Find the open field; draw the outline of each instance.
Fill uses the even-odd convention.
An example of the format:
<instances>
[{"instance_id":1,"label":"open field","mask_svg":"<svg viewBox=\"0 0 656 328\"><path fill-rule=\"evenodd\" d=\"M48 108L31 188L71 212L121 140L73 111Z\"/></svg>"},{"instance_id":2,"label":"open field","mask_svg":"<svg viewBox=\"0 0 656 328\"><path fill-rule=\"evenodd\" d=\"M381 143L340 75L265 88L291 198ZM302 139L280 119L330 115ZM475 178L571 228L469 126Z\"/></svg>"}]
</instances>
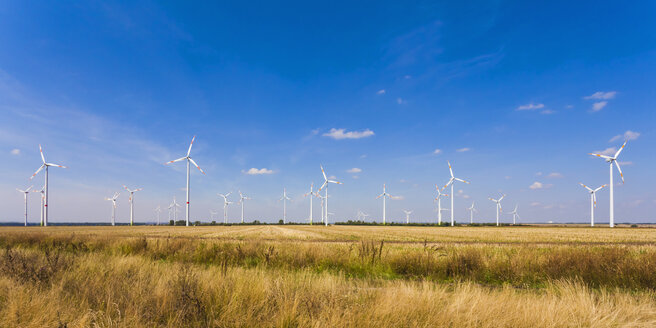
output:
<instances>
[{"instance_id":1,"label":"open field","mask_svg":"<svg viewBox=\"0 0 656 328\"><path fill-rule=\"evenodd\" d=\"M360 327L364 326L543 327L651 327L656 325L656 228L516 227L473 227L269 226L137 227L0 227L0 326L40 327L47 326L87 327L184 326Z\"/></svg>"}]
</instances>

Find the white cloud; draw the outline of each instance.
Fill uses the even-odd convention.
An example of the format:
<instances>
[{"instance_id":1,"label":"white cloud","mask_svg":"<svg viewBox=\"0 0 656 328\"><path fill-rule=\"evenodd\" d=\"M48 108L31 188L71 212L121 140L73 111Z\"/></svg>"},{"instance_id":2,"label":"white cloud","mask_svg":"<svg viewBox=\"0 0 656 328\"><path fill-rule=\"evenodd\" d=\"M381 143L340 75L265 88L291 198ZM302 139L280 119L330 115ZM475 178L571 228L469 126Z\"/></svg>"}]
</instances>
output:
<instances>
[{"instance_id":1,"label":"white cloud","mask_svg":"<svg viewBox=\"0 0 656 328\"><path fill-rule=\"evenodd\" d=\"M600 151L594 151L593 153L609 156L613 156L616 152L617 150L618 149L614 147L610 147Z\"/></svg>"},{"instance_id":2,"label":"white cloud","mask_svg":"<svg viewBox=\"0 0 656 328\"><path fill-rule=\"evenodd\" d=\"M13 155L20 155L21 152L20 149L19 149L15 148L17 149L12 149L10 153Z\"/></svg>"},{"instance_id":3,"label":"white cloud","mask_svg":"<svg viewBox=\"0 0 656 328\"><path fill-rule=\"evenodd\" d=\"M511 176L506 176L504 177L506 180L510 180L511 178Z\"/></svg>"},{"instance_id":4,"label":"white cloud","mask_svg":"<svg viewBox=\"0 0 656 328\"><path fill-rule=\"evenodd\" d=\"M542 176L543 174L543 172L538 172L534 175L538 176Z\"/></svg>"},{"instance_id":5,"label":"white cloud","mask_svg":"<svg viewBox=\"0 0 656 328\"><path fill-rule=\"evenodd\" d=\"M548 109L544 110L543 109L540 113L540 114L547 115L554 114L555 112L555 111Z\"/></svg>"},{"instance_id":6,"label":"white cloud","mask_svg":"<svg viewBox=\"0 0 656 328\"><path fill-rule=\"evenodd\" d=\"M437 155L442 153L442 150L440 149L435 149L433 152L433 154Z\"/></svg>"},{"instance_id":7,"label":"white cloud","mask_svg":"<svg viewBox=\"0 0 656 328\"><path fill-rule=\"evenodd\" d=\"M535 207L543 205L539 202L533 202L529 205L533 207Z\"/></svg>"},{"instance_id":8,"label":"white cloud","mask_svg":"<svg viewBox=\"0 0 656 328\"><path fill-rule=\"evenodd\" d=\"M622 166L631 165L633 165L633 162L631 161L618 161L618 164Z\"/></svg>"},{"instance_id":9,"label":"white cloud","mask_svg":"<svg viewBox=\"0 0 656 328\"><path fill-rule=\"evenodd\" d=\"M382 95L386 93L386 90L384 89L382 89L376 92L377 95Z\"/></svg>"},{"instance_id":10,"label":"white cloud","mask_svg":"<svg viewBox=\"0 0 656 328\"><path fill-rule=\"evenodd\" d=\"M355 179L359 179L359 176L357 175L353 175L352 178Z\"/></svg>"},{"instance_id":11,"label":"white cloud","mask_svg":"<svg viewBox=\"0 0 656 328\"><path fill-rule=\"evenodd\" d=\"M243 174L252 175L264 175L273 174L274 172L275 171L265 168L258 169L256 168L251 168L247 171L243 170L242 171Z\"/></svg>"},{"instance_id":12,"label":"white cloud","mask_svg":"<svg viewBox=\"0 0 656 328\"><path fill-rule=\"evenodd\" d=\"M466 152L471 150L470 148L466 147L458 149L455 151L460 152Z\"/></svg>"},{"instance_id":13,"label":"white cloud","mask_svg":"<svg viewBox=\"0 0 656 328\"><path fill-rule=\"evenodd\" d=\"M339 129L333 128L328 132L322 135L328 137L338 140L345 139L358 139L373 136L374 132L370 129L366 129L362 131L347 131L344 129Z\"/></svg>"},{"instance_id":14,"label":"white cloud","mask_svg":"<svg viewBox=\"0 0 656 328\"><path fill-rule=\"evenodd\" d=\"M535 181L534 183L529 186L529 188L533 190L540 189L544 188L544 186L541 182Z\"/></svg>"},{"instance_id":15,"label":"white cloud","mask_svg":"<svg viewBox=\"0 0 656 328\"><path fill-rule=\"evenodd\" d=\"M603 92L599 91L598 91L589 96L584 97L584 99L589 100L593 99L594 100L606 100L613 99L617 93L616 91Z\"/></svg>"},{"instance_id":16,"label":"white cloud","mask_svg":"<svg viewBox=\"0 0 656 328\"><path fill-rule=\"evenodd\" d=\"M532 103L525 105L523 105L519 106L516 110L519 111L527 110L531 110L540 109L545 107L545 105L541 103L537 104Z\"/></svg>"},{"instance_id":17,"label":"white cloud","mask_svg":"<svg viewBox=\"0 0 656 328\"><path fill-rule=\"evenodd\" d=\"M404 198L404 196L400 195L398 196L391 196L390 199L397 200L403 200Z\"/></svg>"},{"instance_id":18,"label":"white cloud","mask_svg":"<svg viewBox=\"0 0 656 328\"><path fill-rule=\"evenodd\" d=\"M549 174L548 173L547 178L563 178L563 175L561 173L557 172L553 172Z\"/></svg>"},{"instance_id":19,"label":"white cloud","mask_svg":"<svg viewBox=\"0 0 656 328\"><path fill-rule=\"evenodd\" d=\"M628 130L622 135L617 135L610 139L609 142L613 142L622 139L623 136L624 138L624 140L636 140L641 134L638 132Z\"/></svg>"},{"instance_id":20,"label":"white cloud","mask_svg":"<svg viewBox=\"0 0 656 328\"><path fill-rule=\"evenodd\" d=\"M397 103L397 104L401 105L406 103L407 101L399 97L399 98L396 99Z\"/></svg>"},{"instance_id":21,"label":"white cloud","mask_svg":"<svg viewBox=\"0 0 656 328\"><path fill-rule=\"evenodd\" d=\"M345 172L350 173L361 173L362 171L362 169L354 167L354 168L349 169Z\"/></svg>"},{"instance_id":22,"label":"white cloud","mask_svg":"<svg viewBox=\"0 0 656 328\"><path fill-rule=\"evenodd\" d=\"M607 104L609 102L605 101L601 101L599 102L595 102L592 106L592 111L594 112L599 111L604 108Z\"/></svg>"}]
</instances>

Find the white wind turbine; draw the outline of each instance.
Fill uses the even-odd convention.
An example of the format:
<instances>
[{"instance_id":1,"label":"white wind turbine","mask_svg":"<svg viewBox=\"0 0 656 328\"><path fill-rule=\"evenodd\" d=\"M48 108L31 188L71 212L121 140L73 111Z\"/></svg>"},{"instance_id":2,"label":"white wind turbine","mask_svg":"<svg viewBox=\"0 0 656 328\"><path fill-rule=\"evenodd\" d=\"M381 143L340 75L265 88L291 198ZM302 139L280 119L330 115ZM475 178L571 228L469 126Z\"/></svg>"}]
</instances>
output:
<instances>
[{"instance_id":1,"label":"white wind turbine","mask_svg":"<svg viewBox=\"0 0 656 328\"><path fill-rule=\"evenodd\" d=\"M496 203L496 225L499 226L499 217L500 211L502 211L501 203L502 199L507 195L503 194L502 195L498 200L489 197L490 200Z\"/></svg>"},{"instance_id":2,"label":"white wind turbine","mask_svg":"<svg viewBox=\"0 0 656 328\"><path fill-rule=\"evenodd\" d=\"M283 188L283 194L281 198L278 200L283 202L283 224L286 224L286 202L287 200L291 201L286 192L286 188Z\"/></svg>"},{"instance_id":3,"label":"white wind turbine","mask_svg":"<svg viewBox=\"0 0 656 328\"><path fill-rule=\"evenodd\" d=\"M41 194L40 196L41 200L40 205L40 225L43 226L44 222L44 208L45 190L45 186L38 190L32 190L32 192L37 192Z\"/></svg>"},{"instance_id":4,"label":"white wind turbine","mask_svg":"<svg viewBox=\"0 0 656 328\"><path fill-rule=\"evenodd\" d=\"M376 199L378 199L382 197L383 201L383 225L387 224L386 223L386 198L392 198L393 196L387 193L386 190L386 186L384 183L383 188L383 193L376 197Z\"/></svg>"},{"instance_id":5,"label":"white wind turbine","mask_svg":"<svg viewBox=\"0 0 656 328\"><path fill-rule=\"evenodd\" d=\"M134 212L133 208L134 200L134 193L139 191L143 190L143 188L139 188L132 190L130 190L127 186L123 185L124 189L125 189L129 192L130 196L129 195L130 211L130 226L132 226L134 221Z\"/></svg>"},{"instance_id":6,"label":"white wind turbine","mask_svg":"<svg viewBox=\"0 0 656 328\"><path fill-rule=\"evenodd\" d=\"M160 205L158 205L154 210L157 214L157 225L160 225L160 214L162 210Z\"/></svg>"},{"instance_id":7,"label":"white wind turbine","mask_svg":"<svg viewBox=\"0 0 656 328\"><path fill-rule=\"evenodd\" d=\"M414 211L403 210L404 214L405 212L406 218L406 224L409 224L409 218L410 214Z\"/></svg>"},{"instance_id":8,"label":"white wind turbine","mask_svg":"<svg viewBox=\"0 0 656 328\"><path fill-rule=\"evenodd\" d=\"M190 154L195 138L194 135L191 142L186 156L166 163L164 164L169 164L181 161L186 160L187 168L186 192L186 226L189 226L190 218L190 163L197 167L200 172L205 175L205 173L196 163L191 157Z\"/></svg>"},{"instance_id":9,"label":"white wind turbine","mask_svg":"<svg viewBox=\"0 0 656 328\"><path fill-rule=\"evenodd\" d=\"M627 142L626 140L624 143L615 154L614 156L608 156L600 154L590 153L591 155L603 158L609 163L610 167L610 181L609 185L610 193L610 202L609 223L610 227L614 227L614 195L613 172L613 163L616 165L617 169L620 174L623 184L624 182L623 174L619 165L617 159L620 153L621 153Z\"/></svg>"},{"instance_id":10,"label":"white wind turbine","mask_svg":"<svg viewBox=\"0 0 656 328\"><path fill-rule=\"evenodd\" d=\"M369 215L365 213L360 210L358 210L357 215L356 214L357 219L363 222L364 222Z\"/></svg>"},{"instance_id":11,"label":"white wind turbine","mask_svg":"<svg viewBox=\"0 0 656 328\"><path fill-rule=\"evenodd\" d=\"M324 203L325 197L323 197L318 191L314 193L314 196L321 199L321 222L323 225L324 221L324 213L325 215Z\"/></svg>"},{"instance_id":12,"label":"white wind turbine","mask_svg":"<svg viewBox=\"0 0 656 328\"><path fill-rule=\"evenodd\" d=\"M436 198L435 197L434 202L437 202L438 206L437 212L438 214L438 225L442 225L442 213L443 211L447 211L449 209L443 209L441 206L441 199L442 197L446 197L450 196L447 194L443 194L438 185L436 183L435 187L438 194Z\"/></svg>"},{"instance_id":13,"label":"white wind turbine","mask_svg":"<svg viewBox=\"0 0 656 328\"><path fill-rule=\"evenodd\" d=\"M313 210L312 201L312 197L314 194L313 187L313 183L311 183L311 186L309 192L303 195L303 197L308 197L309 195L310 201L310 207L309 220L311 226L313 223Z\"/></svg>"},{"instance_id":14,"label":"white wind turbine","mask_svg":"<svg viewBox=\"0 0 656 328\"><path fill-rule=\"evenodd\" d=\"M247 200L251 200L251 198L246 196L246 195L241 193L241 191L239 191L240 198L239 202L241 206L241 222L243 225L244 221L244 201Z\"/></svg>"},{"instance_id":15,"label":"white wind turbine","mask_svg":"<svg viewBox=\"0 0 656 328\"><path fill-rule=\"evenodd\" d=\"M596 206L596 192L600 190L606 186L605 184L595 189L593 189L582 183L578 183L582 186L588 190L590 194L590 212L591 210L590 218L591 222L589 226L594 227L594 209Z\"/></svg>"},{"instance_id":16,"label":"white wind turbine","mask_svg":"<svg viewBox=\"0 0 656 328\"><path fill-rule=\"evenodd\" d=\"M470 224L473 224L473 215L474 211L478 211L474 208L474 203L473 201L471 207L467 208L470 212Z\"/></svg>"},{"instance_id":17,"label":"white wind turbine","mask_svg":"<svg viewBox=\"0 0 656 328\"><path fill-rule=\"evenodd\" d=\"M30 178L31 179L35 177L41 170L45 168L45 178L44 189L45 189L43 209L44 213L43 222L43 226L48 226L48 199L49 195L48 180L48 168L51 166L63 168L66 168L66 166L50 163L46 163L41 145L39 145L40 154L42 159L42 164L37 170Z\"/></svg>"},{"instance_id":18,"label":"white wind turbine","mask_svg":"<svg viewBox=\"0 0 656 328\"><path fill-rule=\"evenodd\" d=\"M169 222L170 220L170 215L171 211L173 212L174 222L174 226L176 225L177 219L178 208L181 207L179 203L178 205L175 195L171 204L170 204L168 208L169 210Z\"/></svg>"},{"instance_id":19,"label":"white wind turbine","mask_svg":"<svg viewBox=\"0 0 656 328\"><path fill-rule=\"evenodd\" d=\"M223 203L224 211L224 224L227 224L227 209L228 205L232 204L234 202L229 202L227 199L232 192L230 192L226 194L217 194L218 196L223 198L224 200L224 205Z\"/></svg>"},{"instance_id":20,"label":"white wind turbine","mask_svg":"<svg viewBox=\"0 0 656 328\"><path fill-rule=\"evenodd\" d=\"M24 198L25 211L24 216L24 225L27 226L28 214L27 196L33 186L31 186L24 190L19 189L15 189L23 194Z\"/></svg>"},{"instance_id":21,"label":"white wind turbine","mask_svg":"<svg viewBox=\"0 0 656 328\"><path fill-rule=\"evenodd\" d=\"M328 179L324 170L322 166L320 164L320 166L324 180L324 182L317 192L318 193L323 189L325 188L325 196L324 201L325 199L325 213L326 211L325 220L325 225L328 226L328 184L331 183L338 184L342 184L342 183L335 180L330 180Z\"/></svg>"},{"instance_id":22,"label":"white wind turbine","mask_svg":"<svg viewBox=\"0 0 656 328\"><path fill-rule=\"evenodd\" d=\"M509 212L509 214L512 214L513 218L513 225L517 224L516 223L516 219L518 219L520 218L517 211L518 211L518 205L516 205L513 211Z\"/></svg>"},{"instance_id":23,"label":"white wind turbine","mask_svg":"<svg viewBox=\"0 0 656 328\"><path fill-rule=\"evenodd\" d=\"M218 215L218 212L213 210L209 210L210 216L210 220L213 221L216 219L214 217L217 213Z\"/></svg>"},{"instance_id":24,"label":"white wind turbine","mask_svg":"<svg viewBox=\"0 0 656 328\"><path fill-rule=\"evenodd\" d=\"M115 212L117 205L117 198L119 197L120 193L117 192L116 191L112 197L106 197L105 200L110 201L112 201L112 206L111 225L114 226L115 226Z\"/></svg>"},{"instance_id":25,"label":"white wind turbine","mask_svg":"<svg viewBox=\"0 0 656 328\"><path fill-rule=\"evenodd\" d=\"M447 183L444 187L445 188L450 185L451 187L451 226L454 226L455 223L454 218L454 185L455 181L464 182L462 183L470 184L469 182L461 179L454 176L452 168L449 162L447 161L449 168L451 177Z\"/></svg>"}]
</instances>

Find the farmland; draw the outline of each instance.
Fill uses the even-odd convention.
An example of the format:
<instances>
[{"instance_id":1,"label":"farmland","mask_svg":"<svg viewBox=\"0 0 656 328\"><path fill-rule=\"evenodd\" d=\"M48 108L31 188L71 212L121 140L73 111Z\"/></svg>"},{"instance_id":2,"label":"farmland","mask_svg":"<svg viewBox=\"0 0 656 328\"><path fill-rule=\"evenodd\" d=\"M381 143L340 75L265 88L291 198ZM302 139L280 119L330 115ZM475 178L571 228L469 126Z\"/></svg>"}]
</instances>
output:
<instances>
[{"instance_id":1,"label":"farmland","mask_svg":"<svg viewBox=\"0 0 656 328\"><path fill-rule=\"evenodd\" d=\"M600 228L537 226L513 227L421 227L265 225L261 226L139 227L4 227L0 228L0 326L42 327L47 326L87 327L186 326L248 327L367 326L549 327L576 326L614 327L621 326L647 327L656 325L656 228Z\"/></svg>"}]
</instances>

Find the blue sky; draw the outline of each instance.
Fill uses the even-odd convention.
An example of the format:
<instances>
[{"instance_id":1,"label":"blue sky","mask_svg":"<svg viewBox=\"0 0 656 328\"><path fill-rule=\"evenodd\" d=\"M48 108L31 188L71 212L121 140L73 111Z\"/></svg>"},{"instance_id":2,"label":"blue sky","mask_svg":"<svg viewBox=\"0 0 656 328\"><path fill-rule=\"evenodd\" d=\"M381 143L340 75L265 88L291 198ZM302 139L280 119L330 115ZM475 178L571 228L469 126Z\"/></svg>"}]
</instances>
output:
<instances>
[{"instance_id":1,"label":"blue sky","mask_svg":"<svg viewBox=\"0 0 656 328\"><path fill-rule=\"evenodd\" d=\"M518 204L524 222L588 222L588 195L578 182L595 186L608 183L608 166L586 153L620 146L624 139L631 139L621 157L626 183L616 187L616 222L655 222L656 198L654 173L654 100L656 76L656 27L654 2L560 1L537 3L522 1L441 2L221 3L211 4L124 2L55 3L10 1L0 6L0 153L0 221L20 221L23 215L22 195L14 189L41 184L43 176L27 180L39 165L38 144L43 144L47 160L70 167L51 170L51 221L108 221L111 204L103 199L126 185L145 189L135 195L136 221L153 220L153 207L184 199L184 163L166 166L161 163L183 156L193 135L198 135L191 155L208 174L192 173L192 220L208 218L210 209L222 209L217 193L242 190L254 199L246 204L246 219L279 220L283 206L278 200L285 186L294 201L287 207L290 220L301 221L308 217L309 200L301 198L311 183L321 184L320 164L345 185L331 187L330 211L340 221L361 210L380 222L383 204L375 199L386 182L389 192L403 199L388 201L388 219L404 220L402 209L411 209L416 221L434 221L434 184L444 185L448 178L447 159L453 164L456 175L473 183L456 187L456 220L469 216L465 208L476 201L476 221L493 221L495 205L486 198L506 192L505 209ZM608 221L608 191L598 194L597 220ZM121 193L116 219L128 221L127 194ZM30 221L38 220L38 195L30 196ZM238 219L238 207L228 208L231 221ZM315 219L320 214L315 200Z\"/></svg>"}]
</instances>

